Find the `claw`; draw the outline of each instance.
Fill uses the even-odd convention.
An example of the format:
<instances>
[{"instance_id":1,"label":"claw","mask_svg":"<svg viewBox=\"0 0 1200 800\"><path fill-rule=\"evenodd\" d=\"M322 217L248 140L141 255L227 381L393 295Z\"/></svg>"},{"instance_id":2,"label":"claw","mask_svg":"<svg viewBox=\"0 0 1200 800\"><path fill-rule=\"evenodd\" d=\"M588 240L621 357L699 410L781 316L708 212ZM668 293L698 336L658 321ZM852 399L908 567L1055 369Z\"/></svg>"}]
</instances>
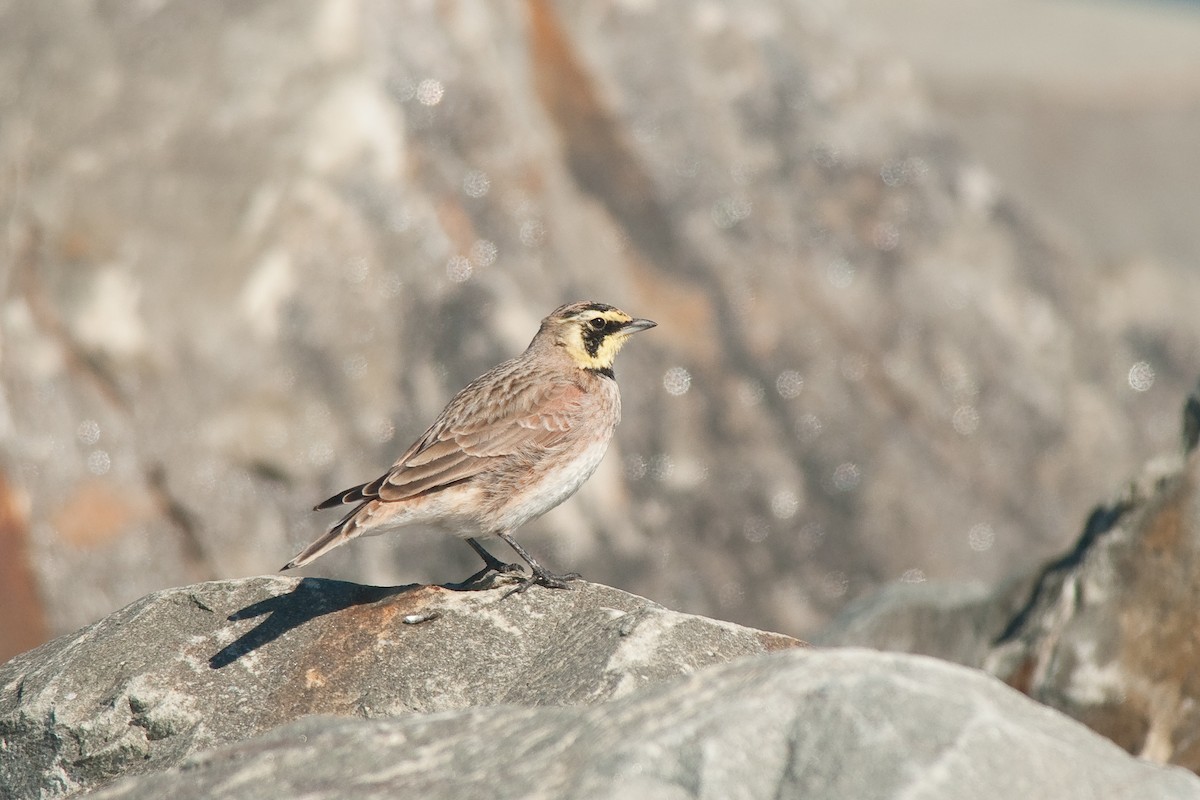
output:
<instances>
[{"instance_id":1,"label":"claw","mask_svg":"<svg viewBox=\"0 0 1200 800\"><path fill-rule=\"evenodd\" d=\"M568 582L582 579L582 576L578 573L553 574L538 566L532 574L504 595L503 600L515 594L522 594L531 587L537 585L553 589L573 589Z\"/></svg>"},{"instance_id":2,"label":"claw","mask_svg":"<svg viewBox=\"0 0 1200 800\"><path fill-rule=\"evenodd\" d=\"M516 542L507 531L497 531L496 535L510 545L518 555L528 563L532 574L503 596L502 600L514 594L522 593L535 585L540 585L547 588L562 589L570 589L568 581L579 580L582 576L578 573L554 574L545 569ZM475 542L472 546L476 547L477 551L482 549Z\"/></svg>"}]
</instances>

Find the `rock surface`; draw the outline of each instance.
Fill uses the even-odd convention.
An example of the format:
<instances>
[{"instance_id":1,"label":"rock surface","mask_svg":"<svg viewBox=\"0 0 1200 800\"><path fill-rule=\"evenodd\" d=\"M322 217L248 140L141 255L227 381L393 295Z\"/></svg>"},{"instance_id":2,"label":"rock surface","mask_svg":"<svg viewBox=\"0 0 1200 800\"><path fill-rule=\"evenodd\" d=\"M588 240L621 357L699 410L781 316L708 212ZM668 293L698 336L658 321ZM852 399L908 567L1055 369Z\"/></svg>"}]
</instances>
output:
<instances>
[{"instance_id":1,"label":"rock surface","mask_svg":"<svg viewBox=\"0 0 1200 800\"><path fill-rule=\"evenodd\" d=\"M0 175L0 213L8 232L0 315L0 503L14 510L0 534L0 556L22 579L0 584L4 606L30 608L5 654L49 633L70 631L157 588L275 569L329 521L306 510L333 491L379 474L467 380L526 345L541 315L565 300L594 295L661 323L621 357L625 420L602 471L560 512L528 527L528 546L550 563L683 609L802 635L853 596L906 572L989 581L1060 548L1087 503L1165 441L1155 411L1194 365L1195 331L1163 331L1157 304L1132 303L1145 271L1115 294L1100 296L1091 267L1045 237L978 164L944 136L903 65L862 44L824 1L724 0L696 4L464 0L403 7L376 1L62 5L18 0L0 5ZM441 582L463 573L475 558L461 543L417 533L343 547L311 570L370 583Z\"/></svg>"},{"instance_id":2,"label":"rock surface","mask_svg":"<svg viewBox=\"0 0 1200 800\"><path fill-rule=\"evenodd\" d=\"M795 652L738 661L592 706L561 708L499 706L385 720L309 718L245 742L190 757L175 769L120 782L91 795L98 800L137 800L221 798L446 798L627 798L677 800L688 797L856 800L894 797L955 800L966 797L1013 800L1050 796L1056 800L1124 800L1129 797L1194 798L1200 794L1200 778L1137 761L1078 724L1023 697L978 672L925 658L849 650Z\"/></svg>"},{"instance_id":3,"label":"rock surface","mask_svg":"<svg viewBox=\"0 0 1200 800\"><path fill-rule=\"evenodd\" d=\"M1155 761L1200 769L1200 679L1196 667L1200 654L1196 633L1200 626L1200 455L1194 450L1182 468L1160 463L1149 468L1120 498L1096 511L1075 549L1044 567L1019 614L1015 615L983 662L986 669L1032 697L1075 717L1134 753Z\"/></svg>"},{"instance_id":4,"label":"rock surface","mask_svg":"<svg viewBox=\"0 0 1200 800\"><path fill-rule=\"evenodd\" d=\"M934 581L930 582L892 584L849 604L812 641L816 645L866 647L889 651L926 655L964 665L981 668L994 639L1011 620L1017 605L1027 597L1028 580L1002 593L981 584L958 584ZM1007 604L998 601L999 594L1013 597Z\"/></svg>"},{"instance_id":5,"label":"rock surface","mask_svg":"<svg viewBox=\"0 0 1200 800\"><path fill-rule=\"evenodd\" d=\"M853 644L934 654L986 669L1028 695L1087 724L1136 755L1200 771L1200 691L1196 631L1200 629L1200 477L1200 387L1185 403L1183 428L1184 456L1163 458L1147 466L1116 499L1094 509L1073 548L1028 575L992 591L974 589L954 591L941 585L895 588L846 611L817 641L828 644Z\"/></svg>"},{"instance_id":6,"label":"rock surface","mask_svg":"<svg viewBox=\"0 0 1200 800\"><path fill-rule=\"evenodd\" d=\"M57 639L0 666L0 785L13 800L60 797L82 791L95 798L317 798L418 796L427 798L796 797L1028 798L1030 791L1064 800L1143 796L1178 798L1200 796L1200 778L1138 761L1067 717L1033 702L980 672L929 658L852 649L815 651L788 637L670 611L624 592L588 583L571 592L535 590L501 600L507 586L470 591L433 587L381 587L277 577L200 584L153 594L74 634Z\"/></svg>"},{"instance_id":7,"label":"rock surface","mask_svg":"<svg viewBox=\"0 0 1200 800\"><path fill-rule=\"evenodd\" d=\"M386 717L501 704L536 706L598 703L712 664L802 644L788 637L670 611L641 598L598 585L582 584L574 591L533 591L501 601L506 586L484 591L454 591L440 587L376 587L321 580L276 577L207 583L155 593L87 628L55 640L0 666L0 785L12 792L4 797L56 797L124 775L160 770L201 750L248 738L303 716L315 714Z\"/></svg>"}]
</instances>

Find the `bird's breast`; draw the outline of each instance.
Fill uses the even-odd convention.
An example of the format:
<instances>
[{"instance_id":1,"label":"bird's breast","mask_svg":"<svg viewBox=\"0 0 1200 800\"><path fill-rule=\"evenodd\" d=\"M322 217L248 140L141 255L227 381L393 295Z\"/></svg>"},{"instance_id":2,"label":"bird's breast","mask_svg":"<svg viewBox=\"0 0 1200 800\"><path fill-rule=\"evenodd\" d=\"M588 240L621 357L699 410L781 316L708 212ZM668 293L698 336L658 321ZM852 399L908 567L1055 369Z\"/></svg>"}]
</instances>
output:
<instances>
[{"instance_id":1,"label":"bird's breast","mask_svg":"<svg viewBox=\"0 0 1200 800\"><path fill-rule=\"evenodd\" d=\"M578 448L574 454L556 463L553 469L527 477L532 480L522 490L511 493L498 515L498 527L511 530L541 515L560 504L575 493L597 469L608 449L609 437L605 436Z\"/></svg>"}]
</instances>

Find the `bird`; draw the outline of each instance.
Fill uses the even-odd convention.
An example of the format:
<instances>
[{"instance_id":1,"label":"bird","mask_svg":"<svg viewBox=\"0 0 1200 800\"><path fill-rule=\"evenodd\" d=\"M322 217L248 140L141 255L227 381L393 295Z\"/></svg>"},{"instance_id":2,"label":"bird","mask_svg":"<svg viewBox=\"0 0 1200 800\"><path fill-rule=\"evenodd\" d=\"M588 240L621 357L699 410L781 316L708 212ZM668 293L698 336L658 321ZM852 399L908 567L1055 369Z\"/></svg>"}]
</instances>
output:
<instances>
[{"instance_id":1,"label":"bird","mask_svg":"<svg viewBox=\"0 0 1200 800\"><path fill-rule=\"evenodd\" d=\"M513 531L570 498L598 468L621 417L620 396L614 373L614 359L632 334L657 326L652 320L636 318L611 305L587 300L563 305L544 318L526 351L477 377L453 397L430 427L380 477L337 493L315 506L316 511L351 505L350 510L281 569L286 570L304 566L325 553L360 536L382 534L416 523L433 523L460 535L484 561L484 567L464 582L466 586L491 573L525 573L521 565L502 562L479 543L479 537L496 537L506 542L529 567L530 574L504 596L523 592L535 585L562 589L581 576L577 573L556 574L546 569L513 538Z\"/></svg>"}]
</instances>

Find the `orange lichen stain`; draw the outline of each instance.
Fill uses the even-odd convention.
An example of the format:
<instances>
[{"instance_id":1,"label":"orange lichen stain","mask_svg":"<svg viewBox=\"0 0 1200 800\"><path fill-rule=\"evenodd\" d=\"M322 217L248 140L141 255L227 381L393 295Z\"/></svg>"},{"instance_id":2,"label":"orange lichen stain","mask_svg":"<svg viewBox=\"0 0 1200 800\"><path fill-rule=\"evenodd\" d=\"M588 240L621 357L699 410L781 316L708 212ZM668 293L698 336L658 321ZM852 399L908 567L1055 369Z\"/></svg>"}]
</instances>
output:
<instances>
[{"instance_id":1,"label":"orange lichen stain","mask_svg":"<svg viewBox=\"0 0 1200 800\"><path fill-rule=\"evenodd\" d=\"M1189 472L1184 479L1159 486L1155 497L1133 531L1129 554L1119 563L1121 599L1113 604L1118 608L1115 663L1126 684L1119 711L1100 721L1108 725L1081 720L1135 754L1156 762L1176 764L1194 770L1200 767L1200 752L1191 744L1200 723L1193 709L1195 699L1200 696L1200 677L1195 668L1200 651L1195 632L1200 628L1200 614L1194 601L1195 586L1200 585L1200 564L1194 542L1195 475Z\"/></svg>"},{"instance_id":2,"label":"orange lichen stain","mask_svg":"<svg viewBox=\"0 0 1200 800\"><path fill-rule=\"evenodd\" d=\"M1186 543L1188 530L1188 511L1192 506L1192 495L1193 489L1188 482L1179 482L1176 486L1168 487L1161 493L1162 500L1158 508L1150 514L1144 525L1140 540L1143 547L1153 552L1173 554L1177 554L1182 544Z\"/></svg>"},{"instance_id":3,"label":"orange lichen stain","mask_svg":"<svg viewBox=\"0 0 1200 800\"><path fill-rule=\"evenodd\" d=\"M5 611L0 616L0 663L17 654L41 644L49 635L42 600L40 596L36 572L31 561L29 534L29 497L24 491L8 482L4 473L0 471L0 607Z\"/></svg>"},{"instance_id":4,"label":"orange lichen stain","mask_svg":"<svg viewBox=\"0 0 1200 800\"><path fill-rule=\"evenodd\" d=\"M150 507L145 498L131 497L126 491L110 482L99 480L91 480L77 486L73 493L53 516L51 522L60 537L72 546L83 548L100 546L121 535L132 523L149 515Z\"/></svg>"},{"instance_id":5,"label":"orange lichen stain","mask_svg":"<svg viewBox=\"0 0 1200 800\"><path fill-rule=\"evenodd\" d=\"M379 634L387 634L390 630L394 619L401 610L397 605L384 605L376 608L376 624L380 626Z\"/></svg>"},{"instance_id":6,"label":"orange lichen stain","mask_svg":"<svg viewBox=\"0 0 1200 800\"><path fill-rule=\"evenodd\" d=\"M321 671L316 668L309 668L305 673L305 689L323 688L327 683L327 678Z\"/></svg>"},{"instance_id":7,"label":"orange lichen stain","mask_svg":"<svg viewBox=\"0 0 1200 800\"><path fill-rule=\"evenodd\" d=\"M1012 688L1028 696L1033 688L1033 678L1038 665L1036 659L1030 657L1023 660L1010 674L998 676L1001 680Z\"/></svg>"},{"instance_id":8,"label":"orange lichen stain","mask_svg":"<svg viewBox=\"0 0 1200 800\"><path fill-rule=\"evenodd\" d=\"M810 643L786 635L769 632L760 632L758 639L764 650L768 653L791 649L802 648L808 648L812 646Z\"/></svg>"}]
</instances>

